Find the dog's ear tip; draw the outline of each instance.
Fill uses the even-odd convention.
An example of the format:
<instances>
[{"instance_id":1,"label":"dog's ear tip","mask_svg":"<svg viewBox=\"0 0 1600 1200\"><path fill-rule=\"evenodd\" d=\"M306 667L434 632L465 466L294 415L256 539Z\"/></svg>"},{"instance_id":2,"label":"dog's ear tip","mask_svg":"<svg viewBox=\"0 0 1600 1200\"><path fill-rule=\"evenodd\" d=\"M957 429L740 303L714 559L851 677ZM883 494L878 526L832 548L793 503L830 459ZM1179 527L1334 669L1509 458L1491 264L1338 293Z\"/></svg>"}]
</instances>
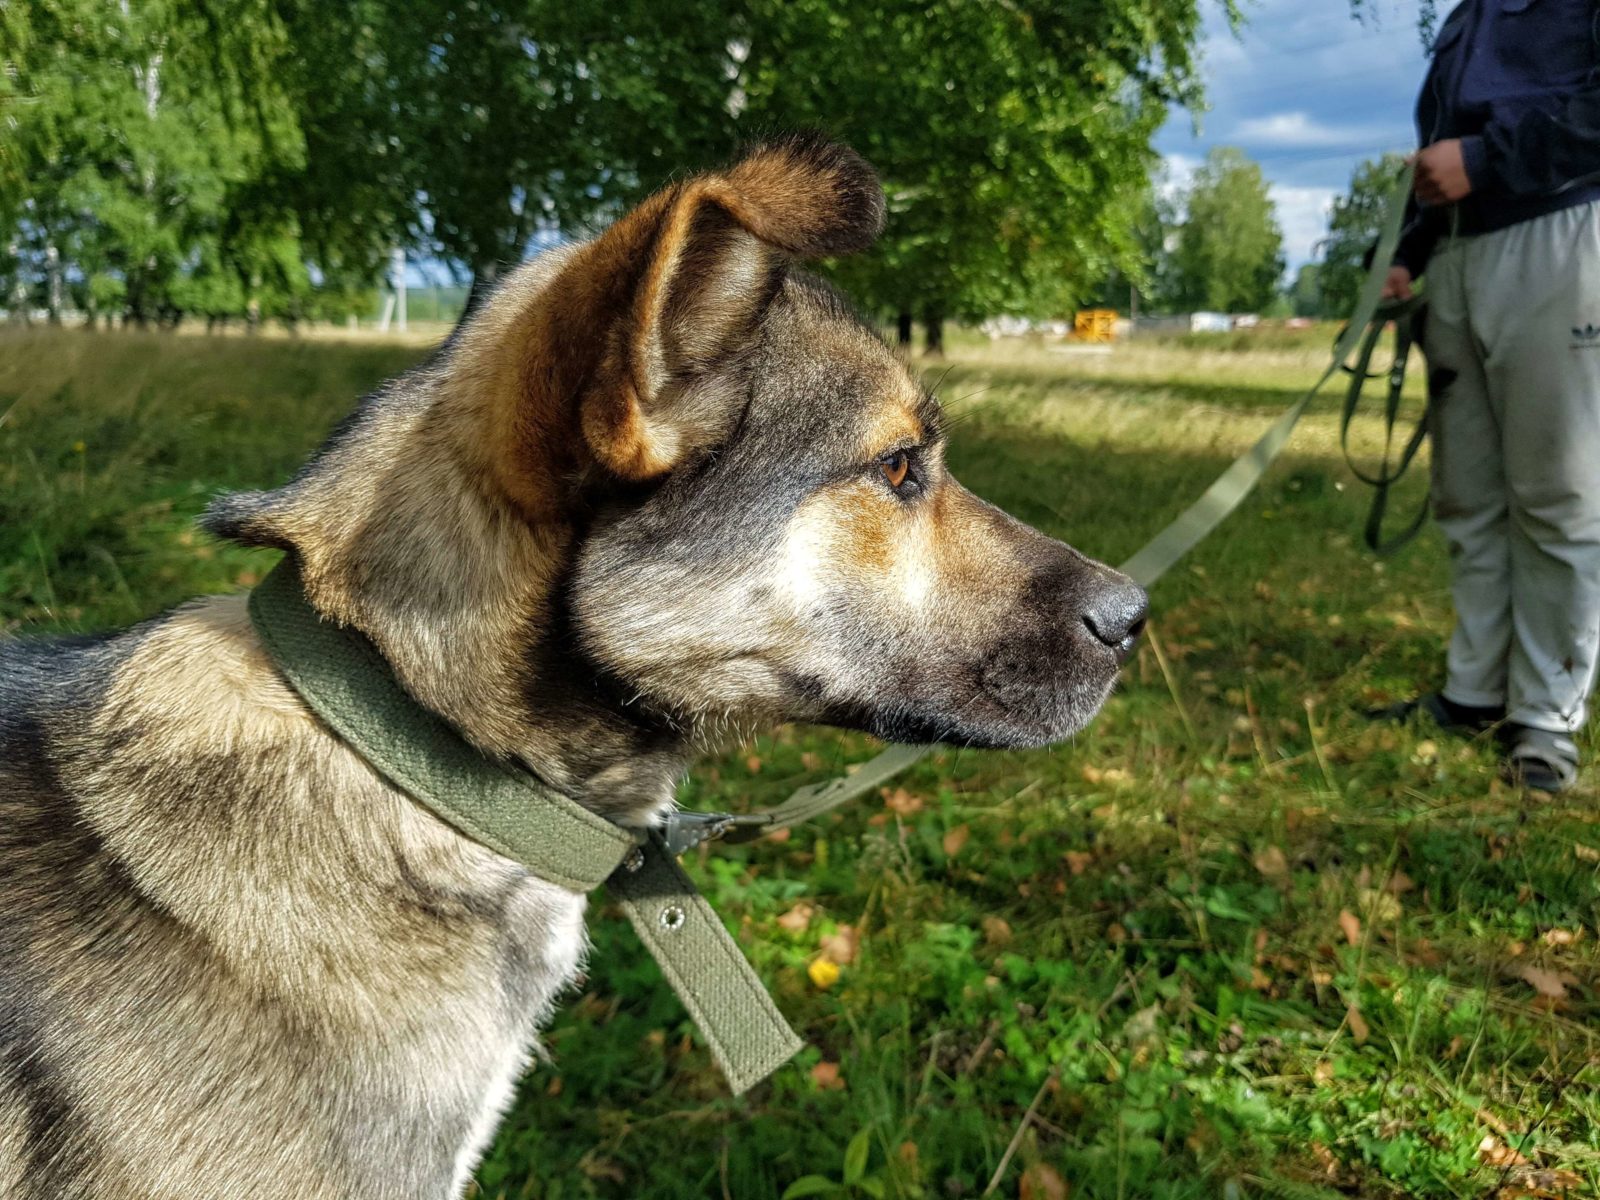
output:
<instances>
[{"instance_id":1,"label":"dog's ear tip","mask_svg":"<svg viewBox=\"0 0 1600 1200\"><path fill-rule=\"evenodd\" d=\"M784 249L808 259L859 252L872 244L883 230L886 208L883 189L876 170L854 149L815 130L798 130L762 140L748 147L730 169L728 178L762 213L764 228L755 231Z\"/></svg>"},{"instance_id":2,"label":"dog's ear tip","mask_svg":"<svg viewBox=\"0 0 1600 1200\"><path fill-rule=\"evenodd\" d=\"M257 491L224 492L216 496L198 518L197 523L203 531L217 538L250 547L289 549L290 545L268 518L273 493Z\"/></svg>"}]
</instances>

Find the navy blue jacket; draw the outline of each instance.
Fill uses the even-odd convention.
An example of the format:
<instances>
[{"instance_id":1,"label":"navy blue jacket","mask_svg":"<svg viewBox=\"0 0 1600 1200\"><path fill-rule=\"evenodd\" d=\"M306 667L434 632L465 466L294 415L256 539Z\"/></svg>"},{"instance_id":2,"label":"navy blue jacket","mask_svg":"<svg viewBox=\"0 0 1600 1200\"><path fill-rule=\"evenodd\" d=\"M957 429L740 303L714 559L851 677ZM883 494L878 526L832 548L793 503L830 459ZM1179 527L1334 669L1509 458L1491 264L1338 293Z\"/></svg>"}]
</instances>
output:
<instances>
[{"instance_id":1,"label":"navy blue jacket","mask_svg":"<svg viewBox=\"0 0 1600 1200\"><path fill-rule=\"evenodd\" d=\"M1416 113L1421 146L1459 137L1473 192L1456 205L1456 230L1463 235L1487 232L1600 198L1600 0L1462 0L1440 28ZM1396 262L1421 276L1438 238L1452 228L1449 207L1419 206L1413 197Z\"/></svg>"}]
</instances>

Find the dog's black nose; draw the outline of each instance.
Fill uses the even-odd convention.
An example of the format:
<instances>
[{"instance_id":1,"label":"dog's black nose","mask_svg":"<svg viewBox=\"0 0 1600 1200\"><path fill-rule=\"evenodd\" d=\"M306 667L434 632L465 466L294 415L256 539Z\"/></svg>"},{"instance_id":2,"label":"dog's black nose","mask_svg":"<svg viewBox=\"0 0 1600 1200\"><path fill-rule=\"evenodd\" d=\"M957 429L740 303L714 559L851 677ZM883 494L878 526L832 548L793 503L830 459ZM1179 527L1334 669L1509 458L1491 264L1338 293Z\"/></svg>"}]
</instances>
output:
<instances>
[{"instance_id":1,"label":"dog's black nose","mask_svg":"<svg viewBox=\"0 0 1600 1200\"><path fill-rule=\"evenodd\" d=\"M1097 639L1123 657L1130 653L1139 634L1143 629L1148 612L1148 598L1144 589L1128 580L1119 580L1100 591L1090 602L1083 616L1084 623Z\"/></svg>"}]
</instances>

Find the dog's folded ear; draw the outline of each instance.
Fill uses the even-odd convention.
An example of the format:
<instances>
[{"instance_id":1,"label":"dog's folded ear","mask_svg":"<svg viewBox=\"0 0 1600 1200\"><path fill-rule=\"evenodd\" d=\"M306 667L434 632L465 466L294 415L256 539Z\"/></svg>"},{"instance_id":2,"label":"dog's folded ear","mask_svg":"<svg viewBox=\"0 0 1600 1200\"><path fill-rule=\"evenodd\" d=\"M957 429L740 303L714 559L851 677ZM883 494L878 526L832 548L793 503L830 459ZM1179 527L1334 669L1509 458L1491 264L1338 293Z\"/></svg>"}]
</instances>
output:
<instances>
[{"instance_id":1,"label":"dog's folded ear","mask_svg":"<svg viewBox=\"0 0 1600 1200\"><path fill-rule=\"evenodd\" d=\"M583 295L598 308L583 318L591 331L605 339L582 399L581 428L591 453L606 469L627 480L645 480L670 470L688 451L716 437L720 404L683 386L737 353L751 339L792 260L844 254L867 247L881 230L885 213L882 189L872 168L853 151L815 136L793 136L755 146L725 171L690 178L654 196L587 246L563 272L563 278L583 279L584 289L563 290L558 280L555 297Z\"/></svg>"}]
</instances>

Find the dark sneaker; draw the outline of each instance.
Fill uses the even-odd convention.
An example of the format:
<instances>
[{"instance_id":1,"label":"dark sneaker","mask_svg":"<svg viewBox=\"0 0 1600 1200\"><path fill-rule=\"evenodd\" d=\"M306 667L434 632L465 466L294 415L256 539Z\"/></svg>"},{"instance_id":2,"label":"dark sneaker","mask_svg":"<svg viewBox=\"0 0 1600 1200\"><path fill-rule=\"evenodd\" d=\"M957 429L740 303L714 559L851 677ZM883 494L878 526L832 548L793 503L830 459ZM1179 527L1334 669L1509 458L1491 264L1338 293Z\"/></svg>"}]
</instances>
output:
<instances>
[{"instance_id":1,"label":"dark sneaker","mask_svg":"<svg viewBox=\"0 0 1600 1200\"><path fill-rule=\"evenodd\" d=\"M1440 693L1434 692L1384 707L1367 710L1368 719L1397 724L1407 722L1415 713L1423 712L1443 730L1468 736L1473 736L1490 730L1505 720L1506 712L1503 706L1480 707L1457 704Z\"/></svg>"},{"instance_id":2,"label":"dark sneaker","mask_svg":"<svg viewBox=\"0 0 1600 1200\"><path fill-rule=\"evenodd\" d=\"M1577 783L1580 757L1577 747L1570 735L1542 730L1520 725L1509 725L1503 730L1502 739L1506 747L1504 773L1509 782L1525 788L1555 794L1569 790Z\"/></svg>"}]
</instances>

